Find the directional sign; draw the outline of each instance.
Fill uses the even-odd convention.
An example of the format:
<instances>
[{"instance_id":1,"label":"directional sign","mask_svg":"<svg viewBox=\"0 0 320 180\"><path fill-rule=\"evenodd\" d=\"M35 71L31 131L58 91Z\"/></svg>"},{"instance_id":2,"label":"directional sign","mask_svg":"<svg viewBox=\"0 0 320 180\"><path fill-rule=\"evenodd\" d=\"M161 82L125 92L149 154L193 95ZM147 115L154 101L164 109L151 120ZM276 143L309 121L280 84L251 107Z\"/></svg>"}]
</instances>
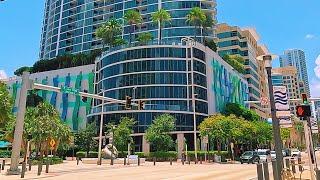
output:
<instances>
[{"instance_id":1,"label":"directional sign","mask_svg":"<svg viewBox=\"0 0 320 180\"><path fill-rule=\"evenodd\" d=\"M276 110L281 110L279 111L285 110L289 110L290 107L289 106L287 92L286 86L274 86L273 88L274 98L275 102Z\"/></svg>"},{"instance_id":2,"label":"directional sign","mask_svg":"<svg viewBox=\"0 0 320 180\"><path fill-rule=\"evenodd\" d=\"M75 95L79 95L79 91L80 90L76 89L70 87L62 86L61 87L60 91L64 93L72 94Z\"/></svg>"},{"instance_id":3,"label":"directional sign","mask_svg":"<svg viewBox=\"0 0 320 180\"><path fill-rule=\"evenodd\" d=\"M53 139L51 139L49 143L51 151L52 150L53 150L56 144L55 140Z\"/></svg>"},{"instance_id":4,"label":"directional sign","mask_svg":"<svg viewBox=\"0 0 320 180\"><path fill-rule=\"evenodd\" d=\"M269 105L269 98L267 97L262 97L260 98L261 104L262 106L266 106Z\"/></svg>"}]
</instances>

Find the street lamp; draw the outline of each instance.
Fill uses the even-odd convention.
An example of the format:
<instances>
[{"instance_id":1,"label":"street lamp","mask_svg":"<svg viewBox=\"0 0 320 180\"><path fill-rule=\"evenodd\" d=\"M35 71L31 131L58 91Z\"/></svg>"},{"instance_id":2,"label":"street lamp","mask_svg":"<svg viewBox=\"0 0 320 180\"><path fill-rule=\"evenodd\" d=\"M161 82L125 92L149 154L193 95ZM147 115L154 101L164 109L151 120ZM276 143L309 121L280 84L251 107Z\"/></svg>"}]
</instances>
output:
<instances>
[{"instance_id":1,"label":"street lamp","mask_svg":"<svg viewBox=\"0 0 320 180\"><path fill-rule=\"evenodd\" d=\"M98 159L97 164L100 165L101 165L101 152L102 136L103 122L104 106L105 102L106 101L102 100L102 105L101 109L100 122L99 138L99 144L98 155ZM105 97L105 90L104 92L102 88L101 91L103 91L103 97Z\"/></svg>"},{"instance_id":2,"label":"street lamp","mask_svg":"<svg viewBox=\"0 0 320 180\"><path fill-rule=\"evenodd\" d=\"M272 68L272 60L276 58L278 56L274 55L269 54L265 55L264 55L257 57L257 60L262 61L264 61L266 70L267 71L268 83L269 89L270 103L272 122L273 132L275 147L276 157L277 170L278 178L282 177L281 176L281 172L283 167L283 160L282 147L282 143L280 133L280 127L279 122L276 116L276 110L274 98L273 89L271 72Z\"/></svg>"}]
</instances>

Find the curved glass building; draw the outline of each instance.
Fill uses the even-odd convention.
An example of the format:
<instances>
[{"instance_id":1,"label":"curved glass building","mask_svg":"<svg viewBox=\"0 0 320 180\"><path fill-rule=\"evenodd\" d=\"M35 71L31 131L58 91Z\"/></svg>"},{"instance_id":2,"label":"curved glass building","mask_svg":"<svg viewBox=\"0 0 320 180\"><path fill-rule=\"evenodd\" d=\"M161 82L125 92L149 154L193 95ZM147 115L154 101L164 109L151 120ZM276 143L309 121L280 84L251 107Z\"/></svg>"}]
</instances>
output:
<instances>
[{"instance_id":1,"label":"curved glass building","mask_svg":"<svg viewBox=\"0 0 320 180\"><path fill-rule=\"evenodd\" d=\"M137 106L132 106L132 109L127 110L123 104L106 104L104 107L104 124L111 122L117 123L122 117L132 117L138 122L134 128L135 143L137 152L143 150L144 142L143 134L148 127L157 116L166 113L173 115L176 119L175 125L175 131L171 133L181 142L181 136L187 139L190 148L193 149L194 114L195 114L197 126L210 114L222 111L226 103L231 102L242 104L247 100L248 86L246 80L229 65L222 60L215 52L199 43L193 44L186 44L182 42L177 45L152 45L131 47L109 52L102 55L96 63L96 78L95 91L98 94L117 99L124 100L126 96L132 97L133 103L137 103L139 99L145 101L145 106L144 110L138 110ZM94 121L99 122L101 111L101 102L94 103L92 114L88 116Z\"/></svg>"},{"instance_id":2,"label":"curved glass building","mask_svg":"<svg viewBox=\"0 0 320 180\"><path fill-rule=\"evenodd\" d=\"M126 11L133 9L137 10L142 14L144 22L139 26L135 27L136 33L147 32L151 32L155 40L158 39L159 30L158 25L151 21L151 14L161 8L165 9L170 12L172 19L171 23L166 23L163 32L163 40L168 43L179 42L182 37L190 36L194 36L196 31L197 37L205 36L208 37L213 37L213 29L211 28L205 30L197 31L186 22L186 16L192 7L200 7L215 20L216 12L216 1L214 0L163 0L46 0L40 51L40 59L50 59L56 56L69 53L74 53L87 52L102 47L101 42L94 35L95 30L103 23L112 18L121 19ZM129 39L129 25L124 25L124 29L122 35L125 39Z\"/></svg>"}]
</instances>

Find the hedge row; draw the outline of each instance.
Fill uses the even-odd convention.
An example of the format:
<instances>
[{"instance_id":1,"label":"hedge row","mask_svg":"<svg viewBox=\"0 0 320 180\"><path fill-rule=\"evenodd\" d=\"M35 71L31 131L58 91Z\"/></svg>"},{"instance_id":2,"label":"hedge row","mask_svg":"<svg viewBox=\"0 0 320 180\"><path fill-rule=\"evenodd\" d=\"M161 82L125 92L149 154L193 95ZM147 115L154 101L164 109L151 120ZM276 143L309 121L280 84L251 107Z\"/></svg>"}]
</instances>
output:
<instances>
[{"instance_id":1,"label":"hedge row","mask_svg":"<svg viewBox=\"0 0 320 180\"><path fill-rule=\"evenodd\" d=\"M208 151L210 152L204 151L197 151L197 155L199 159L201 157L203 159L205 158L205 154L206 155L212 159L214 156L215 155L221 156L221 161L224 162L225 162L227 158L230 158L230 154L226 151L219 151L221 152L215 151ZM191 158L191 160L194 160L195 154L195 152L193 151L188 151L187 154L187 156Z\"/></svg>"},{"instance_id":2,"label":"hedge row","mask_svg":"<svg viewBox=\"0 0 320 180\"><path fill-rule=\"evenodd\" d=\"M0 150L0 158L10 158L11 156L11 151L9 150Z\"/></svg>"},{"instance_id":3,"label":"hedge row","mask_svg":"<svg viewBox=\"0 0 320 180\"><path fill-rule=\"evenodd\" d=\"M63 163L63 159L58 157L50 157L46 158L47 157L43 158L43 164L46 164L47 161L51 162L50 163L50 165L59 164ZM32 160L32 165L36 165L38 164L40 160Z\"/></svg>"}]
</instances>

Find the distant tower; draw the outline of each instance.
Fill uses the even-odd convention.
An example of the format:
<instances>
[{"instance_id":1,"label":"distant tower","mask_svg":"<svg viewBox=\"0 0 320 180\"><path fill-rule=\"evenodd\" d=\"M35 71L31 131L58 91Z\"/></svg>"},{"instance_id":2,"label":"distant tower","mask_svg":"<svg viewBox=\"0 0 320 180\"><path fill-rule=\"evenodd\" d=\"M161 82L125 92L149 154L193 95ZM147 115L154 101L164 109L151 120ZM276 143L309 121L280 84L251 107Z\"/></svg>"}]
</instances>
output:
<instances>
[{"instance_id":1,"label":"distant tower","mask_svg":"<svg viewBox=\"0 0 320 180\"><path fill-rule=\"evenodd\" d=\"M310 98L310 91L309 84L307 67L306 63L306 59L304 51L297 49L292 49L284 51L284 55L281 55L280 58L280 66L283 67L292 66L296 67L299 83L301 93L306 92Z\"/></svg>"}]
</instances>

